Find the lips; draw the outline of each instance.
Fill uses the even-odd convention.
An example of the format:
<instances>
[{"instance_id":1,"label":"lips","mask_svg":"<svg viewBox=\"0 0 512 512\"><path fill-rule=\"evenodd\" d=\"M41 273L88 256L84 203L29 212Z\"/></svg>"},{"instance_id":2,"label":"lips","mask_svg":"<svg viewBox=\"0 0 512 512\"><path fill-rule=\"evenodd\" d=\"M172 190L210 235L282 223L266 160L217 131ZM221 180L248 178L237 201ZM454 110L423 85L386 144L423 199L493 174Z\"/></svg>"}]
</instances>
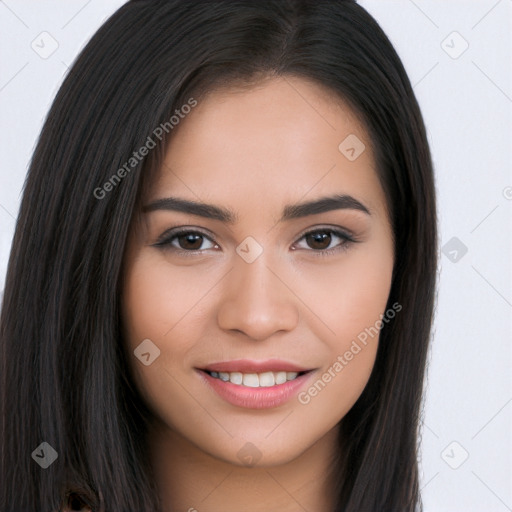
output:
<instances>
[{"instance_id":1,"label":"lips","mask_svg":"<svg viewBox=\"0 0 512 512\"><path fill-rule=\"evenodd\" d=\"M225 400L235 406L256 409L271 408L283 404L302 387L314 371L292 363L275 359L263 361L237 360L213 363L201 368L196 368L202 378L209 386L213 390Z\"/></svg>"}]
</instances>

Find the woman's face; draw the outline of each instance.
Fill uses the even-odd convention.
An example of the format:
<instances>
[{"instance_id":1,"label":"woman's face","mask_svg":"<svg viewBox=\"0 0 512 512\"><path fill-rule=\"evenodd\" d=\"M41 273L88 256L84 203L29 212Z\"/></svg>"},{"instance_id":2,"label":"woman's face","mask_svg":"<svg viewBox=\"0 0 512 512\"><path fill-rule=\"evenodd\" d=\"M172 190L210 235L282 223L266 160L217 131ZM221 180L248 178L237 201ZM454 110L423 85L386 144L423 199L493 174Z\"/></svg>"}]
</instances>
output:
<instances>
[{"instance_id":1,"label":"woman's face","mask_svg":"<svg viewBox=\"0 0 512 512\"><path fill-rule=\"evenodd\" d=\"M383 191L379 183L368 135L353 112L318 85L296 78L270 79L252 88L215 92L202 101L176 127L161 171L144 203L143 221L133 229L126 252L123 297L123 317L127 346L136 383L158 422L171 436L209 455L234 464L277 465L293 460L333 431L363 391L373 367L378 344L376 330L385 311L393 269L393 242Z\"/></svg>"}]
</instances>

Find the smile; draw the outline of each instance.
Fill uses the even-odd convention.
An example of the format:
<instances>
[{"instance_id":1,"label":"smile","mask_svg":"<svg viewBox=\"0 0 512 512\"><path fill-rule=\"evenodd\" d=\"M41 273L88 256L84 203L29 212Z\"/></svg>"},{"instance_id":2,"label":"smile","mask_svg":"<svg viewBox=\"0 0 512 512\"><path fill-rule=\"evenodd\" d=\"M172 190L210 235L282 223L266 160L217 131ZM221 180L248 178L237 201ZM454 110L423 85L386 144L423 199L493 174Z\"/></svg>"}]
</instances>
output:
<instances>
[{"instance_id":1,"label":"smile","mask_svg":"<svg viewBox=\"0 0 512 512\"><path fill-rule=\"evenodd\" d=\"M232 384L254 388L263 387L269 387L286 383L288 381L293 381L300 375L304 374L306 372L288 372L284 371L274 372L271 371L260 373L222 372L217 372L213 371L208 373L214 378L220 379L225 382L231 382Z\"/></svg>"},{"instance_id":2,"label":"smile","mask_svg":"<svg viewBox=\"0 0 512 512\"><path fill-rule=\"evenodd\" d=\"M263 409L277 407L286 403L304 387L314 373L314 369L309 369L281 360L252 361L248 360L237 360L215 363L196 369L201 379L209 389L226 402L237 407L253 409Z\"/></svg>"}]
</instances>

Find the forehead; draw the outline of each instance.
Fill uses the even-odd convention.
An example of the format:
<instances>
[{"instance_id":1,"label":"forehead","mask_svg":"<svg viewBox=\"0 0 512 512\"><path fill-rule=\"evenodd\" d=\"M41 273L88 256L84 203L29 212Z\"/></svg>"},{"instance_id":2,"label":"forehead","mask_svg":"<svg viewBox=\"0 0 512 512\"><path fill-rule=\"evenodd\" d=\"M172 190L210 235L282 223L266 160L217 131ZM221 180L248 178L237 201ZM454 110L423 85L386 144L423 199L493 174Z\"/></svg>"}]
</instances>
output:
<instances>
[{"instance_id":1,"label":"forehead","mask_svg":"<svg viewBox=\"0 0 512 512\"><path fill-rule=\"evenodd\" d=\"M356 194L373 209L385 207L385 199L379 183L369 137L360 119L337 95L316 83L296 77L268 79L251 87L225 89L209 93L180 123L169 144L164 163L150 193L152 200L171 194L195 200L208 199L227 204L235 211L242 211L250 207L260 210L264 207L273 208L273 203L286 204L302 198L313 199L317 196L335 193Z\"/></svg>"}]
</instances>

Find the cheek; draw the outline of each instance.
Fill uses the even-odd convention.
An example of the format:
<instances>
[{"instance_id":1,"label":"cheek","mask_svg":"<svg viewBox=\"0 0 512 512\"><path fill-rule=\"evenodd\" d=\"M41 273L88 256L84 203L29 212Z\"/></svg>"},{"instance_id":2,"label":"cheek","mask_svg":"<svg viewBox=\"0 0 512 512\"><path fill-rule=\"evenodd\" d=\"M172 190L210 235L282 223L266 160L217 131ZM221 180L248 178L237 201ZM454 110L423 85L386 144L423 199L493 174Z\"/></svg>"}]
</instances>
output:
<instances>
[{"instance_id":1,"label":"cheek","mask_svg":"<svg viewBox=\"0 0 512 512\"><path fill-rule=\"evenodd\" d=\"M343 265L338 264L329 269L325 266L305 272L300 293L308 298L308 303L313 305L315 314L321 321L316 336L322 340L326 349L325 363L312 385L299 397L299 401L309 409L312 416L328 413L331 417L331 422L335 422L345 415L361 394L372 372L378 347L380 330L382 326L391 285L393 266L393 256L389 242L378 245L369 245L365 248L360 247L352 253L347 252Z\"/></svg>"},{"instance_id":2,"label":"cheek","mask_svg":"<svg viewBox=\"0 0 512 512\"><path fill-rule=\"evenodd\" d=\"M180 352L186 351L194 339L193 333L195 322L191 322L190 318L201 313L201 299L215 283L215 277L212 273L204 272L200 275L191 267L183 267L176 271L169 271L170 265L162 258L157 258L148 255L138 259L127 269L124 286L123 303L124 321L131 345L135 345L144 339L150 338L157 344L168 343L185 324L189 336L180 338L178 346L172 348Z\"/></svg>"},{"instance_id":3,"label":"cheek","mask_svg":"<svg viewBox=\"0 0 512 512\"><path fill-rule=\"evenodd\" d=\"M349 249L342 259L332 264L312 265L302 268L296 275L296 291L298 296L303 297L326 329L317 333L319 338L327 337L329 346L338 350L348 349L350 341L366 329L372 327L384 314L390 290L393 270L393 255L387 243L377 247L369 244L365 247L361 246Z\"/></svg>"},{"instance_id":4,"label":"cheek","mask_svg":"<svg viewBox=\"0 0 512 512\"><path fill-rule=\"evenodd\" d=\"M345 416L355 403L365 388L373 369L379 342L381 319L384 314L389 290L385 285L388 280L381 277L381 282L373 281L378 286L368 288L357 286L350 291L348 285L333 298L333 302L337 300L338 307L332 307L332 316L326 315L326 322L334 332L322 338L326 348L325 364L321 367L308 387L299 394L298 401L307 412L308 421L312 421L315 428L322 429L327 425L334 426ZM345 283L351 283L350 278ZM341 303L346 305L341 307Z\"/></svg>"},{"instance_id":5,"label":"cheek","mask_svg":"<svg viewBox=\"0 0 512 512\"><path fill-rule=\"evenodd\" d=\"M172 397L173 410L188 410L190 397L181 383L182 372L191 370L185 367L188 351L194 347L194 340L198 339L200 322L196 316L201 314L200 299L212 284L208 287L208 276L203 278L205 289L198 289L200 279L191 267L180 268L179 271L169 271L170 266L162 257L156 258L150 254L144 254L133 258L127 266L125 271L122 307L123 326L132 373L138 389L155 416L161 418L167 411L170 397ZM145 366L134 355L134 350L146 339L151 340L158 348L159 354L150 365ZM174 424L174 419L172 414L167 418L168 424Z\"/></svg>"},{"instance_id":6,"label":"cheek","mask_svg":"<svg viewBox=\"0 0 512 512\"><path fill-rule=\"evenodd\" d=\"M169 374L175 374L183 358L183 354L188 348L187 343L194 339L192 329L194 323L188 323L190 337L182 337L169 349L169 341L176 339L176 334L187 321L187 315L197 298L197 293L193 294L191 287L187 285L185 274L178 272L170 273L164 262L156 260L150 253L132 259L125 272L122 308L123 324L129 357L139 389L146 397L149 403L159 390L169 388ZM134 355L134 351L143 341L149 339L159 349L159 354L150 365L145 366Z\"/></svg>"}]
</instances>

